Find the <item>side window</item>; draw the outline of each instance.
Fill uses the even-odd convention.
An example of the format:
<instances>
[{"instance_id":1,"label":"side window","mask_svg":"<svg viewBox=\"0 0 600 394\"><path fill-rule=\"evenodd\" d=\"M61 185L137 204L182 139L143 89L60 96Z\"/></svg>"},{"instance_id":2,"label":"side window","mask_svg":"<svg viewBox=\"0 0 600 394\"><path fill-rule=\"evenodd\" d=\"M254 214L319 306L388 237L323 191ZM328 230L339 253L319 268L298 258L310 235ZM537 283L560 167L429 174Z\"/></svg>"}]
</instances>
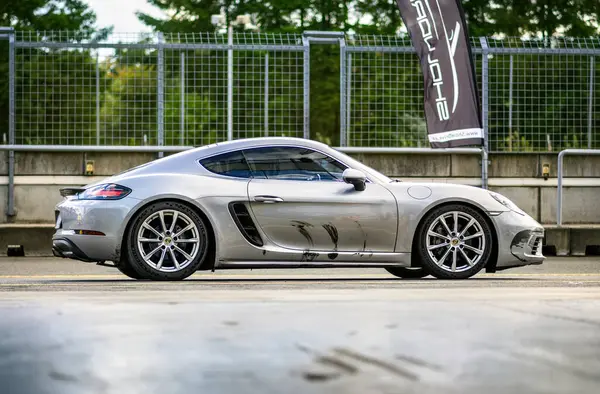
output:
<instances>
[{"instance_id":1,"label":"side window","mask_svg":"<svg viewBox=\"0 0 600 394\"><path fill-rule=\"evenodd\" d=\"M291 180L312 181L337 181L342 182L342 174L346 166L325 155L307 148L293 147L269 147L244 150L244 154L254 178Z\"/></svg>"},{"instance_id":2,"label":"side window","mask_svg":"<svg viewBox=\"0 0 600 394\"><path fill-rule=\"evenodd\" d=\"M241 151L236 151L215 156L200 160L200 164L206 168L209 171L217 174L241 178L251 178L251 173L249 167Z\"/></svg>"}]
</instances>

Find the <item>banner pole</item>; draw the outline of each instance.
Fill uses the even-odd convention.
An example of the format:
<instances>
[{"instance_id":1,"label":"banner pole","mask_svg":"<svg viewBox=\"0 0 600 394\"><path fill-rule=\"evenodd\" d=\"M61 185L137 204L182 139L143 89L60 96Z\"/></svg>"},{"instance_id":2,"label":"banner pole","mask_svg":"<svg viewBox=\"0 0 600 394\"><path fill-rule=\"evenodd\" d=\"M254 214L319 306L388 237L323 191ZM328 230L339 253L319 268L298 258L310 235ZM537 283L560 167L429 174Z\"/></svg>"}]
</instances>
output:
<instances>
[{"instance_id":1,"label":"banner pole","mask_svg":"<svg viewBox=\"0 0 600 394\"><path fill-rule=\"evenodd\" d=\"M489 104L488 99L489 68L488 57L489 49L486 37L480 37L480 41L482 49L482 115L483 137L482 159L481 164L482 188L487 190L488 186L488 112L488 108Z\"/></svg>"}]
</instances>

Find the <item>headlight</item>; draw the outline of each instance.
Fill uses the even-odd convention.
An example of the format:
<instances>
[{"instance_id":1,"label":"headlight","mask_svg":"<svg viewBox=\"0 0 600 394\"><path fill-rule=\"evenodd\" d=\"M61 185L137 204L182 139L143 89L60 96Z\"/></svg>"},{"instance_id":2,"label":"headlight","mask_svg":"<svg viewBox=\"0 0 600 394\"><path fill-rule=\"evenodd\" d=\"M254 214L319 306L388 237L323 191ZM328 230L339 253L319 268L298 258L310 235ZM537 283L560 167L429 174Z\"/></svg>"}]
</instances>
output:
<instances>
[{"instance_id":1,"label":"headlight","mask_svg":"<svg viewBox=\"0 0 600 394\"><path fill-rule=\"evenodd\" d=\"M85 190L77 195L78 200L118 200L123 198L131 193L131 189L120 185L114 184L101 184L103 185L98 185Z\"/></svg>"},{"instance_id":2,"label":"headlight","mask_svg":"<svg viewBox=\"0 0 600 394\"><path fill-rule=\"evenodd\" d=\"M500 194L493 192L489 191L490 195L497 201L512 211L525 216L525 212L522 210L515 204L510 200L504 196Z\"/></svg>"}]
</instances>

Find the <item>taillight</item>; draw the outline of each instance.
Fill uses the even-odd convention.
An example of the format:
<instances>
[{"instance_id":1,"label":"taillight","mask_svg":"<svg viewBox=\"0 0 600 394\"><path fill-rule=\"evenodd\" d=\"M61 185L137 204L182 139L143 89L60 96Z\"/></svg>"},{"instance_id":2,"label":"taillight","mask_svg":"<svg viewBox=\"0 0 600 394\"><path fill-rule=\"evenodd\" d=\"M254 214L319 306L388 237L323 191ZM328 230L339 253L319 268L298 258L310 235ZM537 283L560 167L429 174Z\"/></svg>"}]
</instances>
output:
<instances>
[{"instance_id":1,"label":"taillight","mask_svg":"<svg viewBox=\"0 0 600 394\"><path fill-rule=\"evenodd\" d=\"M120 185L114 184L104 184L102 185L94 186L78 194L78 199L83 200L117 200L123 198L131 193L131 189Z\"/></svg>"},{"instance_id":2,"label":"taillight","mask_svg":"<svg viewBox=\"0 0 600 394\"><path fill-rule=\"evenodd\" d=\"M74 234L81 235L88 235L101 236L105 236L105 234L101 232L92 230L73 230Z\"/></svg>"}]
</instances>

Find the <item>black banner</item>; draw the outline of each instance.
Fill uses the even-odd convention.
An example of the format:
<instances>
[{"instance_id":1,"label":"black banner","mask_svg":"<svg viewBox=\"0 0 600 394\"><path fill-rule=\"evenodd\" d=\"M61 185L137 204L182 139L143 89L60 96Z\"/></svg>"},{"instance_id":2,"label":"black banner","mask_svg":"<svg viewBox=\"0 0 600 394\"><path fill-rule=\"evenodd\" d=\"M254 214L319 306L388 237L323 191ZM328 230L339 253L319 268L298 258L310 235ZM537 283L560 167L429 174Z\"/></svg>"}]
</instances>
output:
<instances>
[{"instance_id":1,"label":"black banner","mask_svg":"<svg viewBox=\"0 0 600 394\"><path fill-rule=\"evenodd\" d=\"M398 6L418 56L424 76L424 106L429 140L433 148L443 148L473 145L483 145L483 131L481 117L480 102L469 38L463 10L459 0L397 0Z\"/></svg>"}]
</instances>

